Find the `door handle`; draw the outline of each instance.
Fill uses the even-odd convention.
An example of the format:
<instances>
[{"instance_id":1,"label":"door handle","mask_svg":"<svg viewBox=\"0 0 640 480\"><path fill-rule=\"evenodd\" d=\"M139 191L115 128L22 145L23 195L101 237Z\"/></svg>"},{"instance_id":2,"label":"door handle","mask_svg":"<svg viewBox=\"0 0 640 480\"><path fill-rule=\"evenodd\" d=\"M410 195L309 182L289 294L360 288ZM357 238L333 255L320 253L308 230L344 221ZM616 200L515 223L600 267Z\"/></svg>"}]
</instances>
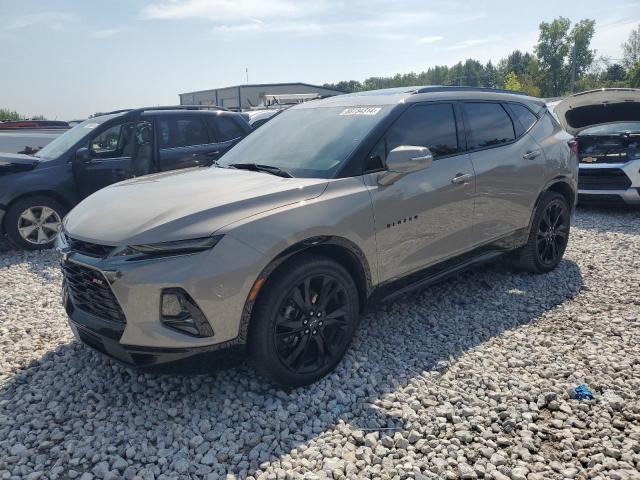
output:
<instances>
[{"instance_id":1,"label":"door handle","mask_svg":"<svg viewBox=\"0 0 640 480\"><path fill-rule=\"evenodd\" d=\"M451 179L451 183L454 184L463 184L463 185L468 183L472 180L473 176L474 175L468 174L458 173Z\"/></svg>"},{"instance_id":2,"label":"door handle","mask_svg":"<svg viewBox=\"0 0 640 480\"><path fill-rule=\"evenodd\" d=\"M523 154L522 158L525 160L530 160L534 159L540 155L542 151L538 150L533 150Z\"/></svg>"}]
</instances>

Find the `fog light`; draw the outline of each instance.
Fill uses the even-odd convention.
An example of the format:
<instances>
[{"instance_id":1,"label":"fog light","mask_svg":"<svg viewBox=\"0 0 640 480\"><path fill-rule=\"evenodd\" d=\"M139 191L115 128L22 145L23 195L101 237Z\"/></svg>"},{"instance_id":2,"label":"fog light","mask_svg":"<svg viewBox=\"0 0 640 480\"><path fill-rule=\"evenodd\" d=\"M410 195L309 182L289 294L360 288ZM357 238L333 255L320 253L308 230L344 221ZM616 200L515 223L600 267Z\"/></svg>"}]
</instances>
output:
<instances>
[{"instance_id":1,"label":"fog light","mask_svg":"<svg viewBox=\"0 0 640 480\"><path fill-rule=\"evenodd\" d=\"M204 315L195 302L183 289L164 289L161 298L161 322L169 327L194 336L203 337L212 337L214 333L209 323Z\"/></svg>"}]
</instances>

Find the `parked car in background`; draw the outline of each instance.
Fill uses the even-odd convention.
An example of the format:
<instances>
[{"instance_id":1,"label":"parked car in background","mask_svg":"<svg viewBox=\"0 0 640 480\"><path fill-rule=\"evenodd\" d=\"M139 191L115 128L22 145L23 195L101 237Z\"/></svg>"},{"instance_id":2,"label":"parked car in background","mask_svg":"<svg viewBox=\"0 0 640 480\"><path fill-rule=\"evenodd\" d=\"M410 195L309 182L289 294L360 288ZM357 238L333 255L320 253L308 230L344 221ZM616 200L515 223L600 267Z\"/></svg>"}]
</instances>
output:
<instances>
[{"instance_id":1,"label":"parked car in background","mask_svg":"<svg viewBox=\"0 0 640 480\"><path fill-rule=\"evenodd\" d=\"M71 127L69 123L61 121L33 120L20 120L18 121L10 121L0 122L0 152L9 153L33 154L35 153Z\"/></svg>"},{"instance_id":2,"label":"parked car in background","mask_svg":"<svg viewBox=\"0 0 640 480\"><path fill-rule=\"evenodd\" d=\"M0 153L0 233L4 233L15 246L26 249L40 249L52 246L60 228L62 219L69 210L82 199L103 187L126 179L151 173L190 167L210 165L239 140L252 130L242 115L220 109L182 106L178 107L159 107L117 111L88 119L61 135L33 155ZM103 221L96 216L95 222Z\"/></svg>"},{"instance_id":3,"label":"parked car in background","mask_svg":"<svg viewBox=\"0 0 640 480\"><path fill-rule=\"evenodd\" d=\"M470 266L509 253L520 268L537 273L549 272L561 261L568 239L577 181L577 159L568 142L573 138L562 130L539 99L487 89L446 87L410 87L339 96L298 105L279 114L233 147L213 168L158 174L108 187L86 198L66 218L59 242L64 278L65 306L72 330L80 340L103 353L132 365L147 366L235 346L244 346L258 371L280 385L297 386L314 382L335 368L348 348L364 306L377 299L389 299Z\"/></svg>"},{"instance_id":4,"label":"parked car in background","mask_svg":"<svg viewBox=\"0 0 640 480\"><path fill-rule=\"evenodd\" d=\"M579 202L598 202L640 204L640 89L602 89L572 95L555 105L555 113L563 126L569 133L576 136L580 162L579 169Z\"/></svg>"}]
</instances>

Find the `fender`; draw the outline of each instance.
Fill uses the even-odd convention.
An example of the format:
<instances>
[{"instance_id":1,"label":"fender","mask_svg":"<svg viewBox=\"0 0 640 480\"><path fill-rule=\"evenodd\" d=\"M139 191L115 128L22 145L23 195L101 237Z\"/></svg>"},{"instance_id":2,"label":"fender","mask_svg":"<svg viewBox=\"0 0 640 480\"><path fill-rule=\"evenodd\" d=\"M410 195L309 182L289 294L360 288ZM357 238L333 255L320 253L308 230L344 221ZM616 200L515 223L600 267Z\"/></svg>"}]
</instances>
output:
<instances>
[{"instance_id":1,"label":"fender","mask_svg":"<svg viewBox=\"0 0 640 480\"><path fill-rule=\"evenodd\" d=\"M235 344L246 344L252 311L258 296L259 290L274 271L283 263L295 255L308 250L319 250L325 247L337 247L351 256L353 261L362 269L362 279L354 278L356 284L364 282L364 285L357 285L362 292L363 286L365 298L360 300L363 305L367 302L373 290L371 273L369 263L361 249L353 242L345 238L337 236L316 236L298 242L288 247L276 256L259 274L250 293L245 301L238 335L236 339L229 341Z\"/></svg>"},{"instance_id":2,"label":"fender","mask_svg":"<svg viewBox=\"0 0 640 480\"><path fill-rule=\"evenodd\" d=\"M558 175L546 183L540 191L534 204L526 232L525 243L529 236L535 214L542 195L547 191L551 190L558 191L553 188L555 185L564 184L570 188L573 198L573 204L570 206L572 213L575 208L577 197L577 186L575 181L570 175Z\"/></svg>"}]
</instances>

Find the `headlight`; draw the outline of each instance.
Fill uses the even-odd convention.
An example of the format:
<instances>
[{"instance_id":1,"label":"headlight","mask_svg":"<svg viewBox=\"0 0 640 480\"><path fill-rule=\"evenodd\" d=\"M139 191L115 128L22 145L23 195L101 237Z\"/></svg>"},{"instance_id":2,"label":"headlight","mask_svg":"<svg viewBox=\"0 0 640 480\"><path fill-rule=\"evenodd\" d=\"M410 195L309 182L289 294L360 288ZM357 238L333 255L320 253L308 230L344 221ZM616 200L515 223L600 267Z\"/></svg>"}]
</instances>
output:
<instances>
[{"instance_id":1,"label":"headlight","mask_svg":"<svg viewBox=\"0 0 640 480\"><path fill-rule=\"evenodd\" d=\"M173 255L193 253L211 249L222 239L223 235L212 236L193 239L159 243L128 246L119 251L115 255L120 256L140 254L151 256Z\"/></svg>"}]
</instances>

